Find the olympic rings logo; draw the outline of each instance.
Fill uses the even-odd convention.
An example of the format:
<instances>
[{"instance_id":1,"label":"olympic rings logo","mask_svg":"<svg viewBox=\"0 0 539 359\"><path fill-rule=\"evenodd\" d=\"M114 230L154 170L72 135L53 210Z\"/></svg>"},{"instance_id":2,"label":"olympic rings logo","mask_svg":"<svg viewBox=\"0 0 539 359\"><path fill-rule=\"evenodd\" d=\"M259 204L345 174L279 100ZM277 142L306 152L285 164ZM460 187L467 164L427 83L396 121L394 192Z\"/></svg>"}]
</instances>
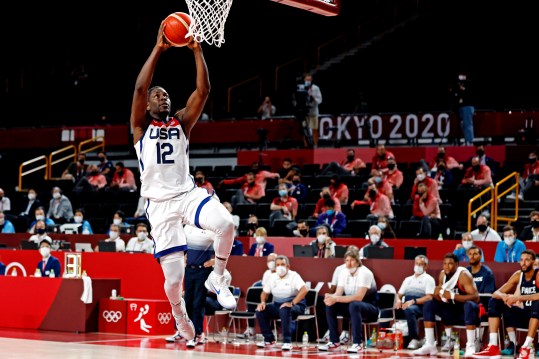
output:
<instances>
[{"instance_id":1,"label":"olympic rings logo","mask_svg":"<svg viewBox=\"0 0 539 359\"><path fill-rule=\"evenodd\" d=\"M168 324L172 318L172 317L171 313L159 313L158 316L158 320L160 323L161 324Z\"/></svg>"},{"instance_id":2,"label":"olympic rings logo","mask_svg":"<svg viewBox=\"0 0 539 359\"><path fill-rule=\"evenodd\" d=\"M102 315L105 320L110 323L110 322L117 323L122 317L122 313L119 311L103 311L103 313Z\"/></svg>"}]
</instances>

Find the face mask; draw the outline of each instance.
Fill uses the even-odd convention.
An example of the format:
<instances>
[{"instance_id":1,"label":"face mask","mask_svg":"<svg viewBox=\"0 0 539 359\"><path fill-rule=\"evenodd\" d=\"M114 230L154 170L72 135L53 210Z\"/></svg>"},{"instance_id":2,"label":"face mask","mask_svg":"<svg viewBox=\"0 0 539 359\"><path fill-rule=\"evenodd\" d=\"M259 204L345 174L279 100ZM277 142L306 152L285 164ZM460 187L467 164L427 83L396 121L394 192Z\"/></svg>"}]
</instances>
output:
<instances>
[{"instance_id":1,"label":"face mask","mask_svg":"<svg viewBox=\"0 0 539 359\"><path fill-rule=\"evenodd\" d=\"M43 215L36 215L36 220L45 220L45 216Z\"/></svg>"},{"instance_id":2,"label":"face mask","mask_svg":"<svg viewBox=\"0 0 539 359\"><path fill-rule=\"evenodd\" d=\"M379 241L380 237L378 234L371 234L373 235L369 235L372 245L373 244L377 243Z\"/></svg>"},{"instance_id":3,"label":"face mask","mask_svg":"<svg viewBox=\"0 0 539 359\"><path fill-rule=\"evenodd\" d=\"M30 200L34 200L36 199L36 195L32 193L28 194L28 199Z\"/></svg>"},{"instance_id":4,"label":"face mask","mask_svg":"<svg viewBox=\"0 0 539 359\"><path fill-rule=\"evenodd\" d=\"M418 181L423 181L425 179L425 175L423 174L418 174L416 177Z\"/></svg>"},{"instance_id":5,"label":"face mask","mask_svg":"<svg viewBox=\"0 0 539 359\"><path fill-rule=\"evenodd\" d=\"M445 157L445 153L438 153L437 155L438 159L439 157L440 159Z\"/></svg>"},{"instance_id":6,"label":"face mask","mask_svg":"<svg viewBox=\"0 0 539 359\"><path fill-rule=\"evenodd\" d=\"M39 229L36 229L36 233L40 235L43 235L45 233L45 229L41 228L37 228Z\"/></svg>"},{"instance_id":7,"label":"face mask","mask_svg":"<svg viewBox=\"0 0 539 359\"><path fill-rule=\"evenodd\" d=\"M528 158L528 162L531 164L534 164L535 163L537 159L536 157L531 157L533 158Z\"/></svg>"},{"instance_id":8,"label":"face mask","mask_svg":"<svg viewBox=\"0 0 539 359\"><path fill-rule=\"evenodd\" d=\"M56 193L53 193L52 197L55 199L57 199L61 198L61 194L58 192L54 192Z\"/></svg>"},{"instance_id":9,"label":"face mask","mask_svg":"<svg viewBox=\"0 0 539 359\"><path fill-rule=\"evenodd\" d=\"M254 187L255 183L254 180L253 182L249 182L248 185L250 187Z\"/></svg>"},{"instance_id":10,"label":"face mask","mask_svg":"<svg viewBox=\"0 0 539 359\"><path fill-rule=\"evenodd\" d=\"M327 215L330 216L334 214L335 212L335 210L327 209L329 210L326 210Z\"/></svg>"},{"instance_id":11,"label":"face mask","mask_svg":"<svg viewBox=\"0 0 539 359\"><path fill-rule=\"evenodd\" d=\"M82 223L83 219L83 217L81 216L74 216L74 222L77 223Z\"/></svg>"},{"instance_id":12,"label":"face mask","mask_svg":"<svg viewBox=\"0 0 539 359\"><path fill-rule=\"evenodd\" d=\"M475 165L473 166L472 167L472 168L474 172L478 172L480 169L480 165Z\"/></svg>"},{"instance_id":13,"label":"face mask","mask_svg":"<svg viewBox=\"0 0 539 359\"><path fill-rule=\"evenodd\" d=\"M531 224L533 228L538 228L539 226L539 220L533 220L532 219Z\"/></svg>"},{"instance_id":14,"label":"face mask","mask_svg":"<svg viewBox=\"0 0 539 359\"><path fill-rule=\"evenodd\" d=\"M50 251L51 251L50 247L43 247L39 248L39 251L43 258L44 257L48 257L50 255Z\"/></svg>"},{"instance_id":15,"label":"face mask","mask_svg":"<svg viewBox=\"0 0 539 359\"><path fill-rule=\"evenodd\" d=\"M322 195L322 198L327 199L328 199L330 198L330 194L326 193Z\"/></svg>"},{"instance_id":16,"label":"face mask","mask_svg":"<svg viewBox=\"0 0 539 359\"><path fill-rule=\"evenodd\" d=\"M267 266L270 271L274 271L275 269L275 262L273 261L269 262L267 262Z\"/></svg>"},{"instance_id":17,"label":"face mask","mask_svg":"<svg viewBox=\"0 0 539 359\"><path fill-rule=\"evenodd\" d=\"M357 270L357 267L351 267L353 268L348 268L348 270L350 274L354 274Z\"/></svg>"},{"instance_id":18,"label":"face mask","mask_svg":"<svg viewBox=\"0 0 539 359\"><path fill-rule=\"evenodd\" d=\"M513 237L504 237L504 241L507 246L512 246L515 241L515 238Z\"/></svg>"},{"instance_id":19,"label":"face mask","mask_svg":"<svg viewBox=\"0 0 539 359\"><path fill-rule=\"evenodd\" d=\"M482 156L486 153L485 152L484 150L478 150L477 149L476 154L481 157Z\"/></svg>"},{"instance_id":20,"label":"face mask","mask_svg":"<svg viewBox=\"0 0 539 359\"><path fill-rule=\"evenodd\" d=\"M201 184L202 182L203 184L203 178L201 177L195 177L195 180L196 182Z\"/></svg>"},{"instance_id":21,"label":"face mask","mask_svg":"<svg viewBox=\"0 0 539 359\"><path fill-rule=\"evenodd\" d=\"M288 190L279 190L279 192L278 192L280 197L282 197L286 196L288 192L286 191Z\"/></svg>"},{"instance_id":22,"label":"face mask","mask_svg":"<svg viewBox=\"0 0 539 359\"><path fill-rule=\"evenodd\" d=\"M117 232L119 231L111 231L110 230L109 235L111 239L115 239L118 238L119 233Z\"/></svg>"},{"instance_id":23,"label":"face mask","mask_svg":"<svg viewBox=\"0 0 539 359\"><path fill-rule=\"evenodd\" d=\"M424 270L423 266L418 265L414 265L414 272L416 275L420 275L424 273Z\"/></svg>"},{"instance_id":24,"label":"face mask","mask_svg":"<svg viewBox=\"0 0 539 359\"><path fill-rule=\"evenodd\" d=\"M347 156L347 160L350 162L352 162L354 160L354 156L352 154L351 156Z\"/></svg>"},{"instance_id":25,"label":"face mask","mask_svg":"<svg viewBox=\"0 0 539 359\"><path fill-rule=\"evenodd\" d=\"M481 224L477 226L478 230L481 232L485 232L487 229L487 225L483 224Z\"/></svg>"},{"instance_id":26,"label":"face mask","mask_svg":"<svg viewBox=\"0 0 539 359\"><path fill-rule=\"evenodd\" d=\"M438 169L438 171L442 172L445 171L445 167L443 166L439 166Z\"/></svg>"},{"instance_id":27,"label":"face mask","mask_svg":"<svg viewBox=\"0 0 539 359\"><path fill-rule=\"evenodd\" d=\"M122 220L120 219L113 219L113 224L118 225L120 225L122 222Z\"/></svg>"},{"instance_id":28,"label":"face mask","mask_svg":"<svg viewBox=\"0 0 539 359\"><path fill-rule=\"evenodd\" d=\"M390 171L391 170L395 169L395 166L397 165L393 164L388 164L387 167Z\"/></svg>"},{"instance_id":29,"label":"face mask","mask_svg":"<svg viewBox=\"0 0 539 359\"><path fill-rule=\"evenodd\" d=\"M105 160L105 158L103 157L99 157L99 161L102 162L106 161Z\"/></svg>"},{"instance_id":30,"label":"face mask","mask_svg":"<svg viewBox=\"0 0 539 359\"><path fill-rule=\"evenodd\" d=\"M317 239L318 243L324 243L327 237L325 234L321 234L317 236Z\"/></svg>"},{"instance_id":31,"label":"face mask","mask_svg":"<svg viewBox=\"0 0 539 359\"><path fill-rule=\"evenodd\" d=\"M381 222L377 223L377 226L382 230L384 230L386 228L386 224L384 222Z\"/></svg>"},{"instance_id":32,"label":"face mask","mask_svg":"<svg viewBox=\"0 0 539 359\"><path fill-rule=\"evenodd\" d=\"M374 199L376 196L376 191L374 190L369 190L369 198L373 200L374 200Z\"/></svg>"},{"instance_id":33,"label":"face mask","mask_svg":"<svg viewBox=\"0 0 539 359\"><path fill-rule=\"evenodd\" d=\"M118 176L122 176L123 175L123 171L117 171Z\"/></svg>"},{"instance_id":34,"label":"face mask","mask_svg":"<svg viewBox=\"0 0 539 359\"><path fill-rule=\"evenodd\" d=\"M287 268L284 266L278 266L276 269L276 273L281 277L283 277L287 272Z\"/></svg>"},{"instance_id":35,"label":"face mask","mask_svg":"<svg viewBox=\"0 0 539 359\"><path fill-rule=\"evenodd\" d=\"M461 82L462 81L466 80L466 76L464 75L459 75L458 78Z\"/></svg>"},{"instance_id":36,"label":"face mask","mask_svg":"<svg viewBox=\"0 0 539 359\"><path fill-rule=\"evenodd\" d=\"M303 236L307 236L308 234L308 230L306 229L303 229L299 230L299 233Z\"/></svg>"},{"instance_id":37,"label":"face mask","mask_svg":"<svg viewBox=\"0 0 539 359\"><path fill-rule=\"evenodd\" d=\"M300 182L299 180L295 180L291 182L294 184L293 185L297 186Z\"/></svg>"},{"instance_id":38,"label":"face mask","mask_svg":"<svg viewBox=\"0 0 539 359\"><path fill-rule=\"evenodd\" d=\"M472 247L473 243L472 241L463 241L462 244L463 248L466 250L470 249Z\"/></svg>"},{"instance_id":39,"label":"face mask","mask_svg":"<svg viewBox=\"0 0 539 359\"><path fill-rule=\"evenodd\" d=\"M147 233L143 231L137 233L137 237L139 241L144 241L147 237Z\"/></svg>"},{"instance_id":40,"label":"face mask","mask_svg":"<svg viewBox=\"0 0 539 359\"><path fill-rule=\"evenodd\" d=\"M311 86L311 82L309 81L305 81L304 84L305 87L310 87Z\"/></svg>"},{"instance_id":41,"label":"face mask","mask_svg":"<svg viewBox=\"0 0 539 359\"><path fill-rule=\"evenodd\" d=\"M256 236L258 237L255 237L256 242L259 244L263 244L265 241L265 237L261 236Z\"/></svg>"},{"instance_id":42,"label":"face mask","mask_svg":"<svg viewBox=\"0 0 539 359\"><path fill-rule=\"evenodd\" d=\"M382 178L380 177L374 177L374 181L375 183L379 183L382 182Z\"/></svg>"}]
</instances>

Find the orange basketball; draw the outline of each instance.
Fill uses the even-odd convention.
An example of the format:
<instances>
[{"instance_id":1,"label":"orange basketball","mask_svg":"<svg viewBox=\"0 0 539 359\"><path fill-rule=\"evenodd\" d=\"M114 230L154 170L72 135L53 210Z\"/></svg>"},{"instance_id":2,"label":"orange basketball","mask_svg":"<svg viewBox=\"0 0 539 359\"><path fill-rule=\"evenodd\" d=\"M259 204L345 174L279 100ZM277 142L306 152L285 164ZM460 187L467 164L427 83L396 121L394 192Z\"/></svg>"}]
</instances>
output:
<instances>
[{"instance_id":1,"label":"orange basketball","mask_svg":"<svg viewBox=\"0 0 539 359\"><path fill-rule=\"evenodd\" d=\"M164 30L164 35L167 42L173 46L178 47L186 46L192 38L190 37L186 38L191 22L191 18L189 14L182 12L176 12L171 14L166 17L165 22L166 26Z\"/></svg>"}]
</instances>

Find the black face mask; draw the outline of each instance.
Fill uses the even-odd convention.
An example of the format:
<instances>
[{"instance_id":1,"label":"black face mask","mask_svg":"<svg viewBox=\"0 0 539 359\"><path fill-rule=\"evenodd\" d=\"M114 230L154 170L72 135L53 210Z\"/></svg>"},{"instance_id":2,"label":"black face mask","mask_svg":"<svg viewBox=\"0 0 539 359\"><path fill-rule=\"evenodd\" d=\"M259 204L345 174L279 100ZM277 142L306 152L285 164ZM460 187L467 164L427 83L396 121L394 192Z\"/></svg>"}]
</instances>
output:
<instances>
[{"instance_id":1,"label":"black face mask","mask_svg":"<svg viewBox=\"0 0 539 359\"><path fill-rule=\"evenodd\" d=\"M476 154L481 157L482 156L486 153L485 152L484 150L478 150L477 149Z\"/></svg>"},{"instance_id":2,"label":"black face mask","mask_svg":"<svg viewBox=\"0 0 539 359\"><path fill-rule=\"evenodd\" d=\"M85 161L86 160L82 159L78 161L80 164L80 165L84 165Z\"/></svg>"},{"instance_id":3,"label":"black face mask","mask_svg":"<svg viewBox=\"0 0 539 359\"><path fill-rule=\"evenodd\" d=\"M293 185L298 186L296 185L300 184L300 181L299 180L296 180L292 181Z\"/></svg>"},{"instance_id":4,"label":"black face mask","mask_svg":"<svg viewBox=\"0 0 539 359\"><path fill-rule=\"evenodd\" d=\"M374 190L369 190L369 197L370 199L374 199L376 195L376 191Z\"/></svg>"},{"instance_id":5,"label":"black face mask","mask_svg":"<svg viewBox=\"0 0 539 359\"><path fill-rule=\"evenodd\" d=\"M395 166L397 165L393 164L388 164L387 167L390 171L391 170L395 169Z\"/></svg>"},{"instance_id":6,"label":"black face mask","mask_svg":"<svg viewBox=\"0 0 539 359\"><path fill-rule=\"evenodd\" d=\"M483 224L479 225L476 227L478 228L480 232L485 232L487 229L487 225Z\"/></svg>"},{"instance_id":7,"label":"black face mask","mask_svg":"<svg viewBox=\"0 0 539 359\"><path fill-rule=\"evenodd\" d=\"M445 169L445 166L440 166L439 165L438 170L442 172L445 171L446 167Z\"/></svg>"},{"instance_id":8,"label":"black face mask","mask_svg":"<svg viewBox=\"0 0 539 359\"><path fill-rule=\"evenodd\" d=\"M121 176L123 175L123 171L117 171L117 173L120 177Z\"/></svg>"},{"instance_id":9,"label":"black face mask","mask_svg":"<svg viewBox=\"0 0 539 359\"><path fill-rule=\"evenodd\" d=\"M99 171L93 171L89 173L93 176L95 176L99 174Z\"/></svg>"},{"instance_id":10,"label":"black face mask","mask_svg":"<svg viewBox=\"0 0 539 359\"><path fill-rule=\"evenodd\" d=\"M202 182L203 184L203 178L201 177L195 177L195 180L196 182L201 184Z\"/></svg>"},{"instance_id":11,"label":"black face mask","mask_svg":"<svg viewBox=\"0 0 539 359\"><path fill-rule=\"evenodd\" d=\"M539 226L539 220L532 220L531 222L531 226L534 228L538 228Z\"/></svg>"},{"instance_id":12,"label":"black face mask","mask_svg":"<svg viewBox=\"0 0 539 359\"><path fill-rule=\"evenodd\" d=\"M537 160L537 158L535 157L531 158L528 158L528 162L531 164L534 164Z\"/></svg>"},{"instance_id":13,"label":"black face mask","mask_svg":"<svg viewBox=\"0 0 539 359\"><path fill-rule=\"evenodd\" d=\"M350 162L352 162L354 160L354 156L352 155L353 156L349 156L351 155L347 156L347 160Z\"/></svg>"},{"instance_id":14,"label":"black face mask","mask_svg":"<svg viewBox=\"0 0 539 359\"><path fill-rule=\"evenodd\" d=\"M323 196L323 200L324 199L326 200L330 198L330 194L325 193Z\"/></svg>"},{"instance_id":15,"label":"black face mask","mask_svg":"<svg viewBox=\"0 0 539 359\"><path fill-rule=\"evenodd\" d=\"M39 229L36 229L36 233L40 235L44 234L45 233L45 229L41 228L37 228Z\"/></svg>"},{"instance_id":16,"label":"black face mask","mask_svg":"<svg viewBox=\"0 0 539 359\"><path fill-rule=\"evenodd\" d=\"M299 230L299 233L303 236L307 236L308 234L308 230L306 229L303 229Z\"/></svg>"},{"instance_id":17,"label":"black face mask","mask_svg":"<svg viewBox=\"0 0 539 359\"><path fill-rule=\"evenodd\" d=\"M474 172L478 172L480 169L480 165L475 165L473 166L472 167L472 168Z\"/></svg>"},{"instance_id":18,"label":"black face mask","mask_svg":"<svg viewBox=\"0 0 539 359\"><path fill-rule=\"evenodd\" d=\"M99 157L99 161L101 162L105 162L105 158L103 157Z\"/></svg>"},{"instance_id":19,"label":"black face mask","mask_svg":"<svg viewBox=\"0 0 539 359\"><path fill-rule=\"evenodd\" d=\"M248 223L247 226L247 228L253 230L253 231L257 229L258 227L259 226L255 223Z\"/></svg>"},{"instance_id":20,"label":"black face mask","mask_svg":"<svg viewBox=\"0 0 539 359\"><path fill-rule=\"evenodd\" d=\"M437 156L439 158L444 158L445 157L445 153L438 153Z\"/></svg>"}]
</instances>

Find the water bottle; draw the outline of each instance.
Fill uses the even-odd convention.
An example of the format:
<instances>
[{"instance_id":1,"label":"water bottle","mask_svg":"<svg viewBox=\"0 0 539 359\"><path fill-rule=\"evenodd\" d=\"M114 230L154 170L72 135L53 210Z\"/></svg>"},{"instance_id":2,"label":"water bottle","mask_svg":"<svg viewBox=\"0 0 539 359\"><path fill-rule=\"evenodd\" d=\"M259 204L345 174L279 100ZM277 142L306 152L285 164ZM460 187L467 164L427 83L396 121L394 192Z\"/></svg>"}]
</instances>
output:
<instances>
[{"instance_id":1,"label":"water bottle","mask_svg":"<svg viewBox=\"0 0 539 359\"><path fill-rule=\"evenodd\" d=\"M376 347L377 343L377 333L376 328L373 328L370 340L371 341L370 345L373 347Z\"/></svg>"},{"instance_id":2,"label":"water bottle","mask_svg":"<svg viewBox=\"0 0 539 359\"><path fill-rule=\"evenodd\" d=\"M42 276L41 273L40 269L38 268L37 267L34 275L36 277L40 277Z\"/></svg>"},{"instance_id":3,"label":"water bottle","mask_svg":"<svg viewBox=\"0 0 539 359\"><path fill-rule=\"evenodd\" d=\"M508 349L510 345L510 341L508 335L506 335L504 341L504 348L507 349Z\"/></svg>"},{"instance_id":4,"label":"water bottle","mask_svg":"<svg viewBox=\"0 0 539 359\"><path fill-rule=\"evenodd\" d=\"M439 233L438 239L439 241L443 241L443 238L442 233Z\"/></svg>"},{"instance_id":5,"label":"water bottle","mask_svg":"<svg viewBox=\"0 0 539 359\"><path fill-rule=\"evenodd\" d=\"M442 332L441 341L444 345L445 344L447 340L448 339L445 331Z\"/></svg>"},{"instance_id":6,"label":"water bottle","mask_svg":"<svg viewBox=\"0 0 539 359\"><path fill-rule=\"evenodd\" d=\"M49 277L52 278L56 277L55 276L55 274L54 269L51 269L49 273Z\"/></svg>"},{"instance_id":7,"label":"water bottle","mask_svg":"<svg viewBox=\"0 0 539 359\"><path fill-rule=\"evenodd\" d=\"M401 331L397 329L394 332L394 350L396 351L400 349L401 341L400 337L401 333Z\"/></svg>"},{"instance_id":8,"label":"water bottle","mask_svg":"<svg viewBox=\"0 0 539 359\"><path fill-rule=\"evenodd\" d=\"M309 337L307 331L305 331L302 337L302 342L303 348L308 348L309 346Z\"/></svg>"},{"instance_id":9,"label":"water bottle","mask_svg":"<svg viewBox=\"0 0 539 359\"><path fill-rule=\"evenodd\" d=\"M455 336L455 341L453 349L453 359L459 359L460 357L460 346L459 337L457 336Z\"/></svg>"},{"instance_id":10,"label":"water bottle","mask_svg":"<svg viewBox=\"0 0 539 359\"><path fill-rule=\"evenodd\" d=\"M16 267L14 267L11 273L12 276L16 276L18 275Z\"/></svg>"},{"instance_id":11,"label":"water bottle","mask_svg":"<svg viewBox=\"0 0 539 359\"><path fill-rule=\"evenodd\" d=\"M228 334L226 326L225 328L224 326L220 332L220 338L223 343L226 343L227 341Z\"/></svg>"}]
</instances>

